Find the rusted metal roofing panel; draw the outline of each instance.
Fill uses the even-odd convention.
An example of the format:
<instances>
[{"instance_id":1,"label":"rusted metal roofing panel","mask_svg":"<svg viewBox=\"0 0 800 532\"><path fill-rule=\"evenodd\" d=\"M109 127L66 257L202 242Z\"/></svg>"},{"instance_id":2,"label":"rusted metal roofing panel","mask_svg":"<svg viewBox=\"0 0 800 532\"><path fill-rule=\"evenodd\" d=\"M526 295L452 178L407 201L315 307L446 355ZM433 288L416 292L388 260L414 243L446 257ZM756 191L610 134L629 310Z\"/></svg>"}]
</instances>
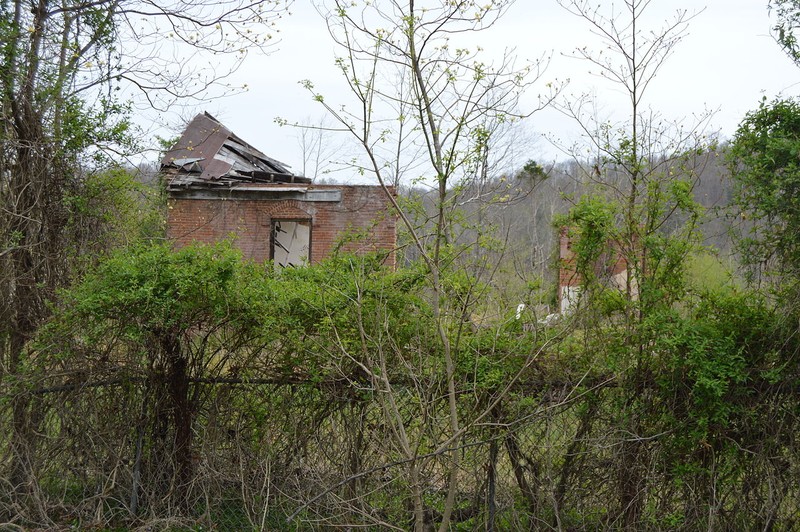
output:
<instances>
[{"instance_id":1,"label":"rusted metal roofing panel","mask_svg":"<svg viewBox=\"0 0 800 532\"><path fill-rule=\"evenodd\" d=\"M201 175L201 179L215 180L228 175L233 165L226 161L214 158L206 161Z\"/></svg>"},{"instance_id":2,"label":"rusted metal roofing panel","mask_svg":"<svg viewBox=\"0 0 800 532\"><path fill-rule=\"evenodd\" d=\"M162 160L162 165L169 166L173 164L175 160L184 159L201 158L207 160L213 159L231 133L227 128L207 114L199 114L191 121L178 141Z\"/></svg>"}]
</instances>

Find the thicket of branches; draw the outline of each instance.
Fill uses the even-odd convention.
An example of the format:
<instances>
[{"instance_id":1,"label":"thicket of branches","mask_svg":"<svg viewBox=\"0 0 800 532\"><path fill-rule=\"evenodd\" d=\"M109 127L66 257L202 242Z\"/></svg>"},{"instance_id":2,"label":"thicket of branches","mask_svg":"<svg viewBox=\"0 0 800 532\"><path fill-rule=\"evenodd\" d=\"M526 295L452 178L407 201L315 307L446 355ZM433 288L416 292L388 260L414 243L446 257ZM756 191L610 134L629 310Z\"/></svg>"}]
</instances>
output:
<instances>
[{"instance_id":1,"label":"thicket of branches","mask_svg":"<svg viewBox=\"0 0 800 532\"><path fill-rule=\"evenodd\" d=\"M562 3L606 39L602 56L579 52L630 97L628 117L612 124L583 114L586 102L551 94L544 102L573 117L590 138L590 156L550 168L531 161L509 174L500 173L506 136L530 112L519 108L519 94L536 79L536 68L515 70L511 58L485 64L477 50L448 46L448 41L496 24L507 2L332 2L328 21L340 53L339 66L355 100L342 106L304 85L363 150L354 167L384 187L411 179L413 191L392 200L403 225L397 271L383 269L381 257L336 254L320 264L282 271L243 261L232 242L175 249L157 238L163 220L157 190L136 182L129 171L111 164L103 148L130 149L125 108L95 89L134 79L145 90L143 61L126 71L122 51L138 34L137 15L157 15L191 49L227 51L226 30L264 46L264 31L249 32L250 24L269 23L280 3L191 5L42 2L1 4L3 48L0 173L0 427L0 526L8 528L311 529L350 528L417 530L794 529L798 521L798 355L796 159L800 143L800 111L793 100L766 102L744 119L730 146L721 148L703 134L703 122L686 127L657 120L644 95L689 22L684 12L655 31L638 27L649 2L629 1L610 15L581 0ZM569 266L581 280L581 296L570 311L555 316L558 267ZM558 263L555 237L562 226L572 238L573 261ZM734 250L723 232L739 229L736 259L750 275L742 275L718 249ZM166 90L152 102L185 94L175 80L158 78ZM618 260L627 265L624 278L611 278ZM718 215L731 199L730 220Z\"/></svg>"}]
</instances>

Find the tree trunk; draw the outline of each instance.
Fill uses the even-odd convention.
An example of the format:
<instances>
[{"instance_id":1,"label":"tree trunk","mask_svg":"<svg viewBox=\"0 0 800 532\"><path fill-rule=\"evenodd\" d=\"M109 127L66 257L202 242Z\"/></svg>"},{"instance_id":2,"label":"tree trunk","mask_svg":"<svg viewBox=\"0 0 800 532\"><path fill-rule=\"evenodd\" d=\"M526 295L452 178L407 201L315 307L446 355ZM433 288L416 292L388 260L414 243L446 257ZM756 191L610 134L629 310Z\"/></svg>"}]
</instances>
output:
<instances>
[{"instance_id":1,"label":"tree trunk","mask_svg":"<svg viewBox=\"0 0 800 532\"><path fill-rule=\"evenodd\" d=\"M189 493L194 474L192 454L192 428L193 414L189 397L189 382L186 359L181 352L179 339L171 335L163 339L162 344L168 365L167 383L172 421L175 433L174 440L173 462L175 469L174 481L175 485L175 499L181 509L185 511L189 509Z\"/></svg>"},{"instance_id":2,"label":"tree trunk","mask_svg":"<svg viewBox=\"0 0 800 532\"><path fill-rule=\"evenodd\" d=\"M528 481L526 473L526 467L524 464L524 457L515 434L509 431L505 439L505 444L514 475L532 518L536 517L539 511L539 499L535 490ZM536 471L533 471L534 475L533 483L537 483L536 475Z\"/></svg>"}]
</instances>

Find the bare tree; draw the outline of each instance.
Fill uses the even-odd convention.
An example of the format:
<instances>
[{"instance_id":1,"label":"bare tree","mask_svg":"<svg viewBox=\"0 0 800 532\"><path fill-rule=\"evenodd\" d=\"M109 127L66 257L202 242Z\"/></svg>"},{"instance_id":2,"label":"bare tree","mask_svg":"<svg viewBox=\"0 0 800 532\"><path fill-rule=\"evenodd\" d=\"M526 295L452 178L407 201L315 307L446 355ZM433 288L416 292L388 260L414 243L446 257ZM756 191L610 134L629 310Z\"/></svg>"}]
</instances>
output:
<instances>
[{"instance_id":1,"label":"bare tree","mask_svg":"<svg viewBox=\"0 0 800 532\"><path fill-rule=\"evenodd\" d=\"M459 483L459 453L452 451L480 416L464 421L458 407L459 384L456 380L456 359L460 352L458 328L466 326L465 320L479 295L474 279L458 296L448 291L444 278L460 268L458 259L473 243L460 248L456 240L459 190L486 177L487 166L498 126L530 114L517 109L520 92L537 79L541 63L516 68L512 55L505 55L495 62L483 62L479 50L462 44L463 33L471 36L494 25L509 5L508 1L472 2L340 2L336 0L320 8L341 54L336 61L355 101L352 105L339 106L317 92L310 80L304 84L345 131L352 135L363 151L354 168L384 186L427 272L442 368L445 390L431 389L431 380L423 378L422 368L411 368L421 400L430 406L422 425L432 424L433 407L428 396L445 400L448 429L438 434L414 429L405 421L398 405L398 392L386 377L383 358L373 359L364 367L373 375L383 400L382 409L407 468L416 530L424 529L427 509L423 499L426 472L433 457L439 459L446 471L444 507L438 519L440 531L448 529L455 506ZM397 201L389 187L397 185L402 177L418 185L431 187L435 198L431 216L418 225L412 211ZM425 458L419 456L422 445L437 449ZM469 192L483 194L477 187Z\"/></svg>"},{"instance_id":2,"label":"bare tree","mask_svg":"<svg viewBox=\"0 0 800 532\"><path fill-rule=\"evenodd\" d=\"M347 148L344 143L336 139L334 135L338 129L325 118L312 125L310 119L303 120L305 125L301 126L296 140L301 151L302 163L301 174L316 181L327 178L336 172L343 157L343 150Z\"/></svg>"},{"instance_id":3,"label":"bare tree","mask_svg":"<svg viewBox=\"0 0 800 532\"><path fill-rule=\"evenodd\" d=\"M625 370L620 372L620 412L616 428L626 435L615 446L615 478L617 505L613 525L631 529L640 527L651 468L647 443L652 428L648 424L647 377L654 369L643 324L684 295L681 272L699 241L698 227L701 210L691 194L705 159L698 156L715 145L705 132L710 113L704 114L688 125L662 117L646 104L646 96L666 60L685 36L692 14L681 9L660 28L651 29L645 26L645 15L653 2L649 0L627 0L609 7L582 0L562 0L560 5L583 20L602 44L602 49L579 48L574 56L588 63L601 79L622 90L627 100L626 116L617 121L598 116L594 98L587 95L559 103L559 109L578 123L587 143L567 150L576 155L578 178L585 183L587 195L579 200L571 215L578 254L584 261L584 288L600 294L609 287L600 279L617 254L624 263L624 280L618 281L624 295L623 318L619 324L627 354Z\"/></svg>"}]
</instances>

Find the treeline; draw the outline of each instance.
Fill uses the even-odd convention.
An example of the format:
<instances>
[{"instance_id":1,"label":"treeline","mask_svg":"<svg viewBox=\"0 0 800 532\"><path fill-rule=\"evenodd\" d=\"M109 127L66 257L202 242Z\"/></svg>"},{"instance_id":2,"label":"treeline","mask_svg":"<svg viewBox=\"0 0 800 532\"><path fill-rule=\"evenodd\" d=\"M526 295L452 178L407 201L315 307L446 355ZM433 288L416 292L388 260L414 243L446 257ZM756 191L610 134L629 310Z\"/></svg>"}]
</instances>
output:
<instances>
[{"instance_id":1,"label":"treeline","mask_svg":"<svg viewBox=\"0 0 800 532\"><path fill-rule=\"evenodd\" d=\"M459 215L450 239L463 245L465 250L472 248L472 255L490 259L497 270L494 280L495 287L506 291L506 296L511 299L502 303L513 307L515 298L541 313L554 313L560 263L558 244L559 224L582 197L598 194L596 169L605 163L595 160L557 162L544 166L531 159L524 166L510 171L495 170L496 174L479 183L471 181L453 191L450 201ZM733 203L734 182L731 178L729 144L711 146L700 153L687 155L685 164L693 169L689 192L693 201L704 211L698 222L699 245L697 263L691 266L692 274L706 278L730 274L740 277L745 273L736 267L741 258L735 241L749 223L740 216ZM400 188L401 195L417 207L416 223L423 226L434 218L436 205L435 193L428 187L417 186ZM660 230L664 234L668 234L687 220L676 212ZM411 245L403 255L408 266L419 257ZM493 246L475 244L482 239L493 239ZM401 230L401 245L407 244ZM525 287L537 287L532 294ZM602 179L620 179L606 175Z\"/></svg>"}]
</instances>

